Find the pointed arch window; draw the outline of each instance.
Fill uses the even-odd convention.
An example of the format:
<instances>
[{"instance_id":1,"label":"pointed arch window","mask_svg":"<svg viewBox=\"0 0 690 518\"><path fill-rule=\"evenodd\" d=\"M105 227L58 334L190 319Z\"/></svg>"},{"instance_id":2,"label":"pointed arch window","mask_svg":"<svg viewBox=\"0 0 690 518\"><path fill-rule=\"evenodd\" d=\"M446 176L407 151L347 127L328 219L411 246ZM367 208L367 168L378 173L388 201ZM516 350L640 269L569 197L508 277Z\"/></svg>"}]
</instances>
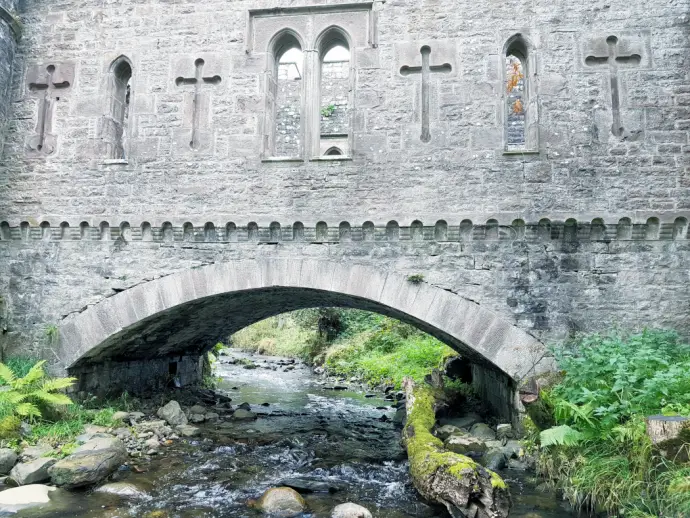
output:
<instances>
[{"instance_id":1,"label":"pointed arch window","mask_svg":"<svg viewBox=\"0 0 690 518\"><path fill-rule=\"evenodd\" d=\"M266 158L298 158L302 156L303 138L303 111L304 57L302 45L295 34L291 32L284 32L277 37L269 52L266 91L267 112L264 135L264 154Z\"/></svg>"},{"instance_id":2,"label":"pointed arch window","mask_svg":"<svg viewBox=\"0 0 690 518\"><path fill-rule=\"evenodd\" d=\"M318 101L318 147L316 155L322 157L349 156L351 147L351 122L352 90L351 53L348 38L343 31L337 28L331 28L320 37L317 44L319 58L318 69L319 87L318 95L314 96Z\"/></svg>"},{"instance_id":3,"label":"pointed arch window","mask_svg":"<svg viewBox=\"0 0 690 518\"><path fill-rule=\"evenodd\" d=\"M538 109L536 93L536 60L531 43L521 34L517 34L508 40L504 48L503 76L504 80L503 98L504 148L505 152L514 152L521 153L538 151Z\"/></svg>"},{"instance_id":4,"label":"pointed arch window","mask_svg":"<svg viewBox=\"0 0 690 518\"><path fill-rule=\"evenodd\" d=\"M133 70L130 60L126 56L121 56L111 63L108 75L106 112L102 120L101 137L106 158L114 160L125 160L127 156L127 143L130 113L131 95L131 86Z\"/></svg>"}]
</instances>

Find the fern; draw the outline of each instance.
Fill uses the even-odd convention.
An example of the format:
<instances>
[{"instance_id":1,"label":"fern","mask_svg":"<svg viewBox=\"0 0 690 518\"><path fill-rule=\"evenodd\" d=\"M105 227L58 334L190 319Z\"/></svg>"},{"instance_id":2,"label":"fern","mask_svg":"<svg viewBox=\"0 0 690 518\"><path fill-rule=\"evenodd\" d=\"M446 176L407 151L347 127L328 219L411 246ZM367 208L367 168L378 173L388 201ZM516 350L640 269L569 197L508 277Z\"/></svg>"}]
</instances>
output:
<instances>
[{"instance_id":1,"label":"fern","mask_svg":"<svg viewBox=\"0 0 690 518\"><path fill-rule=\"evenodd\" d=\"M567 425L560 425L544 430L540 434L540 443L543 448L551 446L574 446L579 444L584 441L585 435L582 433Z\"/></svg>"},{"instance_id":2,"label":"fern","mask_svg":"<svg viewBox=\"0 0 690 518\"><path fill-rule=\"evenodd\" d=\"M6 364L0 363L0 378L6 384L10 384L14 382L16 378L13 372Z\"/></svg>"}]
</instances>

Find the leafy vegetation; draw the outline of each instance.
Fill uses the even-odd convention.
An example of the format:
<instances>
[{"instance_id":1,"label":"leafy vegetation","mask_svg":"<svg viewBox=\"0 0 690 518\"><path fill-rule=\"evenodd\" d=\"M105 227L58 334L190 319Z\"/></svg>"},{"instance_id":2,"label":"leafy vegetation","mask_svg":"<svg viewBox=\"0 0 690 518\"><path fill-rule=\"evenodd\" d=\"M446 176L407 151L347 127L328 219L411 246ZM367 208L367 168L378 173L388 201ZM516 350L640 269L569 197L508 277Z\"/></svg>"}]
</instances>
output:
<instances>
[{"instance_id":1,"label":"leafy vegetation","mask_svg":"<svg viewBox=\"0 0 690 518\"><path fill-rule=\"evenodd\" d=\"M41 418L46 411L53 411L58 407L63 407L72 403L69 397L59 392L71 386L74 382L75 378L48 378L43 368L45 361L39 361L32 366L24 376L17 376L13 370L6 364L0 363L0 380L4 386L4 390L0 391L0 418L3 424L2 428L5 433L18 428L20 419L35 421Z\"/></svg>"},{"instance_id":2,"label":"leafy vegetation","mask_svg":"<svg viewBox=\"0 0 690 518\"><path fill-rule=\"evenodd\" d=\"M412 274L414 275L409 275L407 278L408 281L414 284L418 284L423 283L425 279L424 275L420 274Z\"/></svg>"},{"instance_id":3,"label":"leafy vegetation","mask_svg":"<svg viewBox=\"0 0 690 518\"><path fill-rule=\"evenodd\" d=\"M655 451L645 432L645 417L660 413L690 416L690 346L681 342L675 333L661 331L646 331L640 334L630 335L615 334L583 336L554 351L562 376L558 384L541 392L542 404L551 409L556 425L540 432L539 441L542 449L538 464L540 471L558 484L572 504L582 508L598 509L635 518L658 516L677 517L690 515L690 492L680 489L690 485L690 468L664 458Z\"/></svg>"},{"instance_id":4,"label":"leafy vegetation","mask_svg":"<svg viewBox=\"0 0 690 518\"><path fill-rule=\"evenodd\" d=\"M330 117L335 112L336 108L335 104L330 104L322 108L320 112L323 117L326 118Z\"/></svg>"},{"instance_id":5,"label":"leafy vegetation","mask_svg":"<svg viewBox=\"0 0 690 518\"><path fill-rule=\"evenodd\" d=\"M233 346L266 354L293 357L324 366L333 374L345 376L356 376L371 384L392 384L399 388L404 377L408 376L419 382L434 368L442 366L445 359L456 353L444 344L411 326L394 319L365 311L329 308L320 308L293 312L259 322L233 335L231 339Z\"/></svg>"}]
</instances>

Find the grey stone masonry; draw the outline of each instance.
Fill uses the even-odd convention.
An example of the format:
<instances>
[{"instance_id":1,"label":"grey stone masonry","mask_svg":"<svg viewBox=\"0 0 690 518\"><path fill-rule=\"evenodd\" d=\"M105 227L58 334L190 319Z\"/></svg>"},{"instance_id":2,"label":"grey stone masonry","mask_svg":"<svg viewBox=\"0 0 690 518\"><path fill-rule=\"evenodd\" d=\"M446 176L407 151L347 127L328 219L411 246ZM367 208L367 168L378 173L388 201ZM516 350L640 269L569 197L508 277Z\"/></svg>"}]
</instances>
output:
<instances>
[{"instance_id":1,"label":"grey stone masonry","mask_svg":"<svg viewBox=\"0 0 690 518\"><path fill-rule=\"evenodd\" d=\"M0 167L0 344L6 354L34 352L50 359L55 369L81 368L93 378L123 379L127 360L156 361L155 371L163 377L169 356L184 358L185 372L197 372L196 355L228 319L235 327L280 308L327 302L394 313L450 342L488 370L481 378L517 381L521 348L509 355L512 333L531 337L543 347L576 331L641 326L674 327L687 336L690 194L690 6L688 0L581 2L554 0L483 2L464 0L413 1L221 0L25 1L0 1L0 119L4 118ZM130 291L169 276L203 278L201 294L218 279L196 272L213 265L238 265L266 259L325 261L319 272L356 266L362 280L423 274L434 299L407 304L401 290L394 309L355 292L312 298L315 278L298 285L257 288L257 299L239 300L236 292L187 301L209 319L200 327L182 325L191 317L172 305L150 314L160 301L143 289L142 302L121 315L131 326L107 320L107 306ZM110 152L102 121L111 115L113 65L122 59L128 66L121 152ZM320 100L347 98L347 121L342 156L325 156ZM331 93L320 82L321 54L337 43L350 51L347 91ZM304 65L298 85L283 108L276 85L280 57L289 47L302 49ZM517 49L525 60L522 116L506 88L506 49ZM83 327L65 364L64 330L77 317L94 325ZM411 315L399 308L429 308L452 293L454 303ZM460 307L460 299L471 302L469 313L436 315L443 307ZM156 322L179 324L173 340ZM506 125L524 128L524 145ZM224 313L222 302L237 304L235 313ZM23 38L18 38L16 18L23 23ZM488 311L492 319L472 319ZM125 331L131 340L117 341Z\"/></svg>"}]
</instances>

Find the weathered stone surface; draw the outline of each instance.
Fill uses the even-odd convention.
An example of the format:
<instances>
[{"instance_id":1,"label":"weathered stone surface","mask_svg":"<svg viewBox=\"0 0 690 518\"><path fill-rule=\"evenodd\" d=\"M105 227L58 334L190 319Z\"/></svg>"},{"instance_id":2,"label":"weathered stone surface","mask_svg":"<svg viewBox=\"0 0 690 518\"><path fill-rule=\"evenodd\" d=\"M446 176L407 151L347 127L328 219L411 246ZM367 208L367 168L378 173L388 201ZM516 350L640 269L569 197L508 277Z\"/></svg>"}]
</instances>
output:
<instances>
[{"instance_id":1,"label":"weathered stone surface","mask_svg":"<svg viewBox=\"0 0 690 518\"><path fill-rule=\"evenodd\" d=\"M331 518L374 518L369 510L362 506L354 503L345 503L337 506L332 510Z\"/></svg>"},{"instance_id":2,"label":"weathered stone surface","mask_svg":"<svg viewBox=\"0 0 690 518\"><path fill-rule=\"evenodd\" d=\"M105 484L95 489L94 492L110 494L129 499L136 499L145 498L152 487L144 487L139 483L136 484L128 482L110 482L112 483Z\"/></svg>"},{"instance_id":3,"label":"weathered stone surface","mask_svg":"<svg viewBox=\"0 0 690 518\"><path fill-rule=\"evenodd\" d=\"M95 438L76 449L74 453L54 464L49 470L50 478L53 484L69 488L74 488L92 485L101 481L118 469L127 458L127 451L122 441L114 437L108 438Z\"/></svg>"},{"instance_id":4,"label":"weathered stone surface","mask_svg":"<svg viewBox=\"0 0 690 518\"><path fill-rule=\"evenodd\" d=\"M467 435L452 435L443 443L446 449L455 453L466 455L471 454L481 453L487 450L487 447L481 439Z\"/></svg>"},{"instance_id":5,"label":"weathered stone surface","mask_svg":"<svg viewBox=\"0 0 690 518\"><path fill-rule=\"evenodd\" d=\"M50 501L49 493L56 490L56 488L44 485L36 484L29 485L8 489L0 492L0 512L7 513L15 513L22 509L28 508L49 503Z\"/></svg>"},{"instance_id":6,"label":"weathered stone surface","mask_svg":"<svg viewBox=\"0 0 690 518\"><path fill-rule=\"evenodd\" d=\"M34 484L46 481L50 478L48 469L56 463L56 459L43 457L38 459L23 463L16 464L10 472L10 478L16 482L19 486Z\"/></svg>"},{"instance_id":7,"label":"weathered stone surface","mask_svg":"<svg viewBox=\"0 0 690 518\"><path fill-rule=\"evenodd\" d=\"M685 57L688 53L687 6L672 0L641 0L593 17L590 5L535 0L520 34L528 52L522 113L507 103L505 46L516 36L515 21L524 13L505 3L492 10L469 0L433 3L411 14L408 2L366 3L346 16L334 5L299 11L297 3L273 13L274 0L252 1L254 17L246 3L210 1L193 4L169 25L169 0L155 0L123 15L117 4L69 1L50 4L1 0L0 39L0 290L3 296L2 345L9 355L32 345L37 355L54 358L56 372L74 366L84 388L137 386L142 392L165 384L173 357L179 384L195 381L200 373L196 346L229 333L214 324L190 334L183 314L202 322L216 322L221 308L234 308L236 326L248 322L246 315L337 302L390 313L444 336L474 364L484 360L519 381L540 359L525 354L534 343L511 339L513 325L544 344L578 331L606 330L612 320L627 328L657 322L688 335L687 245L690 208L687 199L689 109ZM342 22L353 49L346 85L333 83L346 69L329 63L323 99L337 107L333 115L321 116L314 60L307 60L299 84L307 84L302 106L275 105L267 56L278 26L299 32L304 49L314 49L317 36L335 20ZM123 159L112 163L102 145L110 108L109 73L126 40L134 78ZM57 134L53 155L36 157L26 150L41 115L41 92L24 79L41 79L33 67L49 58L75 64L73 78L57 67L55 80L73 79L45 118ZM342 126L351 159L320 159L321 133ZM617 97L604 52L612 35L621 54L639 56L620 70ZM257 279L292 289L271 297L265 291L241 300L223 295ZM176 79L190 78L199 55L210 78L196 104L190 101L195 89ZM427 286L391 284L381 272L406 276L420 273L447 295L436 296ZM266 150L275 133L298 155L292 162L270 160ZM38 322L59 324L60 343L47 345ZM504 154L517 129L537 145ZM510 401L508 390L485 381L482 397ZM424 86L420 47L429 45L434 71ZM189 296L215 290L219 298L191 309ZM282 261L284 265L245 273L243 262ZM18 54L14 19L26 22L27 42ZM328 258L325 266L292 270L284 264ZM167 26L155 41L140 37L141 27ZM311 292L305 281L321 278L327 294ZM191 127L197 119L202 147L190 146ZM341 264L353 265L352 276L329 275ZM464 299L470 312L453 307L451 292ZM479 316L484 309L500 320L494 326ZM422 143L422 123L427 117L430 140ZM145 287L159 280L167 289L149 292ZM174 275L194 278L192 290ZM68 35L70 40L43 38L45 34ZM199 280L192 274L211 264ZM285 117L272 118L284 106Z\"/></svg>"},{"instance_id":8,"label":"weathered stone surface","mask_svg":"<svg viewBox=\"0 0 690 518\"><path fill-rule=\"evenodd\" d=\"M200 429L196 427L189 425L179 425L174 429L183 437L192 437L200 435Z\"/></svg>"},{"instance_id":9,"label":"weathered stone surface","mask_svg":"<svg viewBox=\"0 0 690 518\"><path fill-rule=\"evenodd\" d=\"M178 402L173 400L172 400L158 410L157 415L166 421L169 425L173 426L186 425L188 421Z\"/></svg>"},{"instance_id":10,"label":"weathered stone surface","mask_svg":"<svg viewBox=\"0 0 690 518\"><path fill-rule=\"evenodd\" d=\"M287 487L280 487L268 489L255 504L255 507L267 514L283 518L288 518L296 516L302 513L306 508L306 503L296 490Z\"/></svg>"},{"instance_id":11,"label":"weathered stone surface","mask_svg":"<svg viewBox=\"0 0 690 518\"><path fill-rule=\"evenodd\" d=\"M0 448L0 475L5 475L9 473L16 463L18 459L18 456L15 451L9 448Z\"/></svg>"},{"instance_id":12,"label":"weathered stone surface","mask_svg":"<svg viewBox=\"0 0 690 518\"><path fill-rule=\"evenodd\" d=\"M242 408L238 408L232 415L232 420L252 420L257 418L257 415L250 411Z\"/></svg>"},{"instance_id":13,"label":"weathered stone surface","mask_svg":"<svg viewBox=\"0 0 690 518\"><path fill-rule=\"evenodd\" d=\"M444 442L447 439L452 435L463 435L462 430L456 426L450 425L442 425L435 430L435 435Z\"/></svg>"},{"instance_id":14,"label":"weathered stone surface","mask_svg":"<svg viewBox=\"0 0 690 518\"><path fill-rule=\"evenodd\" d=\"M496 433L491 427L484 423L477 423L471 427L470 432L471 435L485 441L496 440Z\"/></svg>"}]
</instances>

